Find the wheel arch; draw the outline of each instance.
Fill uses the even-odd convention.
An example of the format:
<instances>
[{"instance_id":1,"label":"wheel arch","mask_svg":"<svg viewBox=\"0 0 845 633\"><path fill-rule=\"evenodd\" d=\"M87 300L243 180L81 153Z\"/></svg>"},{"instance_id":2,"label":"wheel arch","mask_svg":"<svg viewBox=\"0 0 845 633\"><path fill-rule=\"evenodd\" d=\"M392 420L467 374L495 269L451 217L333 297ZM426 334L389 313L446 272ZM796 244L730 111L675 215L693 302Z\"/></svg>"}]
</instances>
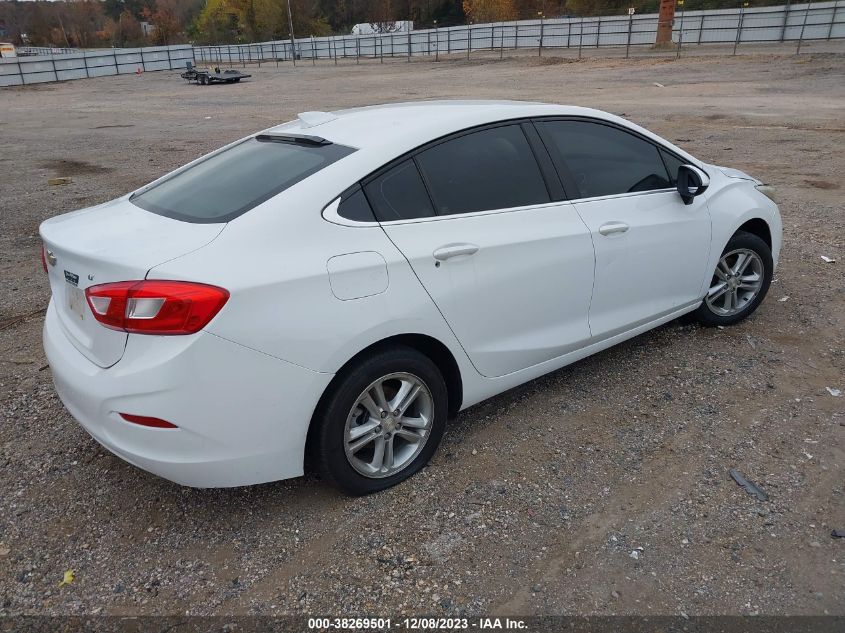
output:
<instances>
[{"instance_id":1,"label":"wheel arch","mask_svg":"<svg viewBox=\"0 0 845 633\"><path fill-rule=\"evenodd\" d=\"M389 336L371 344L358 352L343 364L323 391L309 423L306 445L306 455L310 454L313 440L314 420L324 408L326 399L348 370L363 358L376 352L396 346L404 346L412 348L429 358L440 370L446 383L448 398L448 413L450 418L455 416L461 408L463 400L463 380L458 362L449 348L439 340L429 335L414 333L408 333Z\"/></svg>"},{"instance_id":2,"label":"wheel arch","mask_svg":"<svg viewBox=\"0 0 845 633\"><path fill-rule=\"evenodd\" d=\"M771 229L767 221L759 217L755 217L746 221L738 227L734 233L735 234L740 231L742 231L753 234L761 238L768 246L771 250L773 245Z\"/></svg>"}]
</instances>

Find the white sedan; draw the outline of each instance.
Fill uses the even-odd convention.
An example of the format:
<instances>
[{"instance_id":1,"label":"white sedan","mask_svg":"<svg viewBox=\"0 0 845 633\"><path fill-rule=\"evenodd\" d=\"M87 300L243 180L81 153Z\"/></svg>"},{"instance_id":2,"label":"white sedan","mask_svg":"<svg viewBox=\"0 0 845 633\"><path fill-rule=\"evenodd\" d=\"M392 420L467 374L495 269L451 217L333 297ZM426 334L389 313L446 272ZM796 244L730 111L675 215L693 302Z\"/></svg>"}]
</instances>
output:
<instances>
[{"instance_id":1,"label":"white sedan","mask_svg":"<svg viewBox=\"0 0 845 633\"><path fill-rule=\"evenodd\" d=\"M52 292L44 329L44 345L59 396L73 416L101 444L130 463L181 484L200 487L238 486L300 476L307 453L325 477L350 494L364 494L390 487L422 469L437 448L449 417L469 406L691 312L704 325L732 325L753 313L767 293L781 245L781 219L770 188L741 172L704 163L660 137L617 116L585 108L530 103L452 101L387 105L332 112L312 112L231 144L112 202L46 220L40 229Z\"/></svg>"}]
</instances>

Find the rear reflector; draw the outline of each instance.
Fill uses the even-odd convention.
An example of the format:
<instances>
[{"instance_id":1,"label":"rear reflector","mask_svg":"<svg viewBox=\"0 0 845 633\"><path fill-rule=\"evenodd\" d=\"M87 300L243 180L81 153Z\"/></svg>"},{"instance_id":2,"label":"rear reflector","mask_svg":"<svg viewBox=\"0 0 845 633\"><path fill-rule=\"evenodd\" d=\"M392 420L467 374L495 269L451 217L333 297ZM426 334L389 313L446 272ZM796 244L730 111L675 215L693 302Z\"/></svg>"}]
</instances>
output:
<instances>
[{"instance_id":1,"label":"rear reflector","mask_svg":"<svg viewBox=\"0 0 845 633\"><path fill-rule=\"evenodd\" d=\"M106 327L131 333L166 335L194 334L208 324L226 303L230 295L228 291L218 287L197 283L177 281L144 280L110 283L93 286L86 289L86 297L94 317Z\"/></svg>"},{"instance_id":2,"label":"rear reflector","mask_svg":"<svg viewBox=\"0 0 845 633\"><path fill-rule=\"evenodd\" d=\"M157 428L178 428L176 425L161 419L153 417L142 416L123 413L118 414L125 420L129 422L143 426Z\"/></svg>"}]
</instances>

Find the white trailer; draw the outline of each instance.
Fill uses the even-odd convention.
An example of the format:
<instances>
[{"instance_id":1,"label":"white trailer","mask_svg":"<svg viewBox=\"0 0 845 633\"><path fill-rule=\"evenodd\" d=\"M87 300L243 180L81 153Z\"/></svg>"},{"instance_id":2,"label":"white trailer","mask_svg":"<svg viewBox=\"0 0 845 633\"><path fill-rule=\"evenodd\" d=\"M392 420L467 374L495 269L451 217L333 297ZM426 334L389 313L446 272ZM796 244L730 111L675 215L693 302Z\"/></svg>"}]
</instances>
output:
<instances>
[{"instance_id":1,"label":"white trailer","mask_svg":"<svg viewBox=\"0 0 845 633\"><path fill-rule=\"evenodd\" d=\"M405 32L409 32L413 30L413 21L397 21L395 22L385 22L363 23L356 24L351 30L351 34L356 35L366 35L381 34Z\"/></svg>"}]
</instances>

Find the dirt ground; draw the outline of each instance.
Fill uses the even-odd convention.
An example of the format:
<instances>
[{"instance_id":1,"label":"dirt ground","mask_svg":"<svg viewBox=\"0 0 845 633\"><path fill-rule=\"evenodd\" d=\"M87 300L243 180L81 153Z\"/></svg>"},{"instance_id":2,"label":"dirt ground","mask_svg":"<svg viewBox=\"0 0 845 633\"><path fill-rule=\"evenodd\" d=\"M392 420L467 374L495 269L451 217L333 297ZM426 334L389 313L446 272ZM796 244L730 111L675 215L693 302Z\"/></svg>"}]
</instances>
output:
<instances>
[{"instance_id":1,"label":"dirt ground","mask_svg":"<svg viewBox=\"0 0 845 633\"><path fill-rule=\"evenodd\" d=\"M172 71L0 90L0 409L0 614L479 614L845 614L845 539L831 538L832 528L845 529L845 397L834 397L825 387L845 390L845 190L845 47L838 53L772 53L690 59L565 61L528 58L461 61L252 68L253 80L235 86L189 86ZM180 487L133 468L102 449L72 420L55 395L39 338L49 291L39 260L38 225L44 218L116 197L220 145L308 110L326 110L381 102L453 97L529 99L592 106L618 113L659 133L706 161L738 167L778 187L784 221L783 257L767 299L753 318L734 328L709 330L678 321L467 410L454 419L431 466L398 488L366 498L347 499L313 477L241 489L197 490ZM760 502L730 480L728 469L736 468L770 494ZM59 587L65 570L75 570L73 583ZM48 178L70 176L65 186L49 186Z\"/></svg>"}]
</instances>

